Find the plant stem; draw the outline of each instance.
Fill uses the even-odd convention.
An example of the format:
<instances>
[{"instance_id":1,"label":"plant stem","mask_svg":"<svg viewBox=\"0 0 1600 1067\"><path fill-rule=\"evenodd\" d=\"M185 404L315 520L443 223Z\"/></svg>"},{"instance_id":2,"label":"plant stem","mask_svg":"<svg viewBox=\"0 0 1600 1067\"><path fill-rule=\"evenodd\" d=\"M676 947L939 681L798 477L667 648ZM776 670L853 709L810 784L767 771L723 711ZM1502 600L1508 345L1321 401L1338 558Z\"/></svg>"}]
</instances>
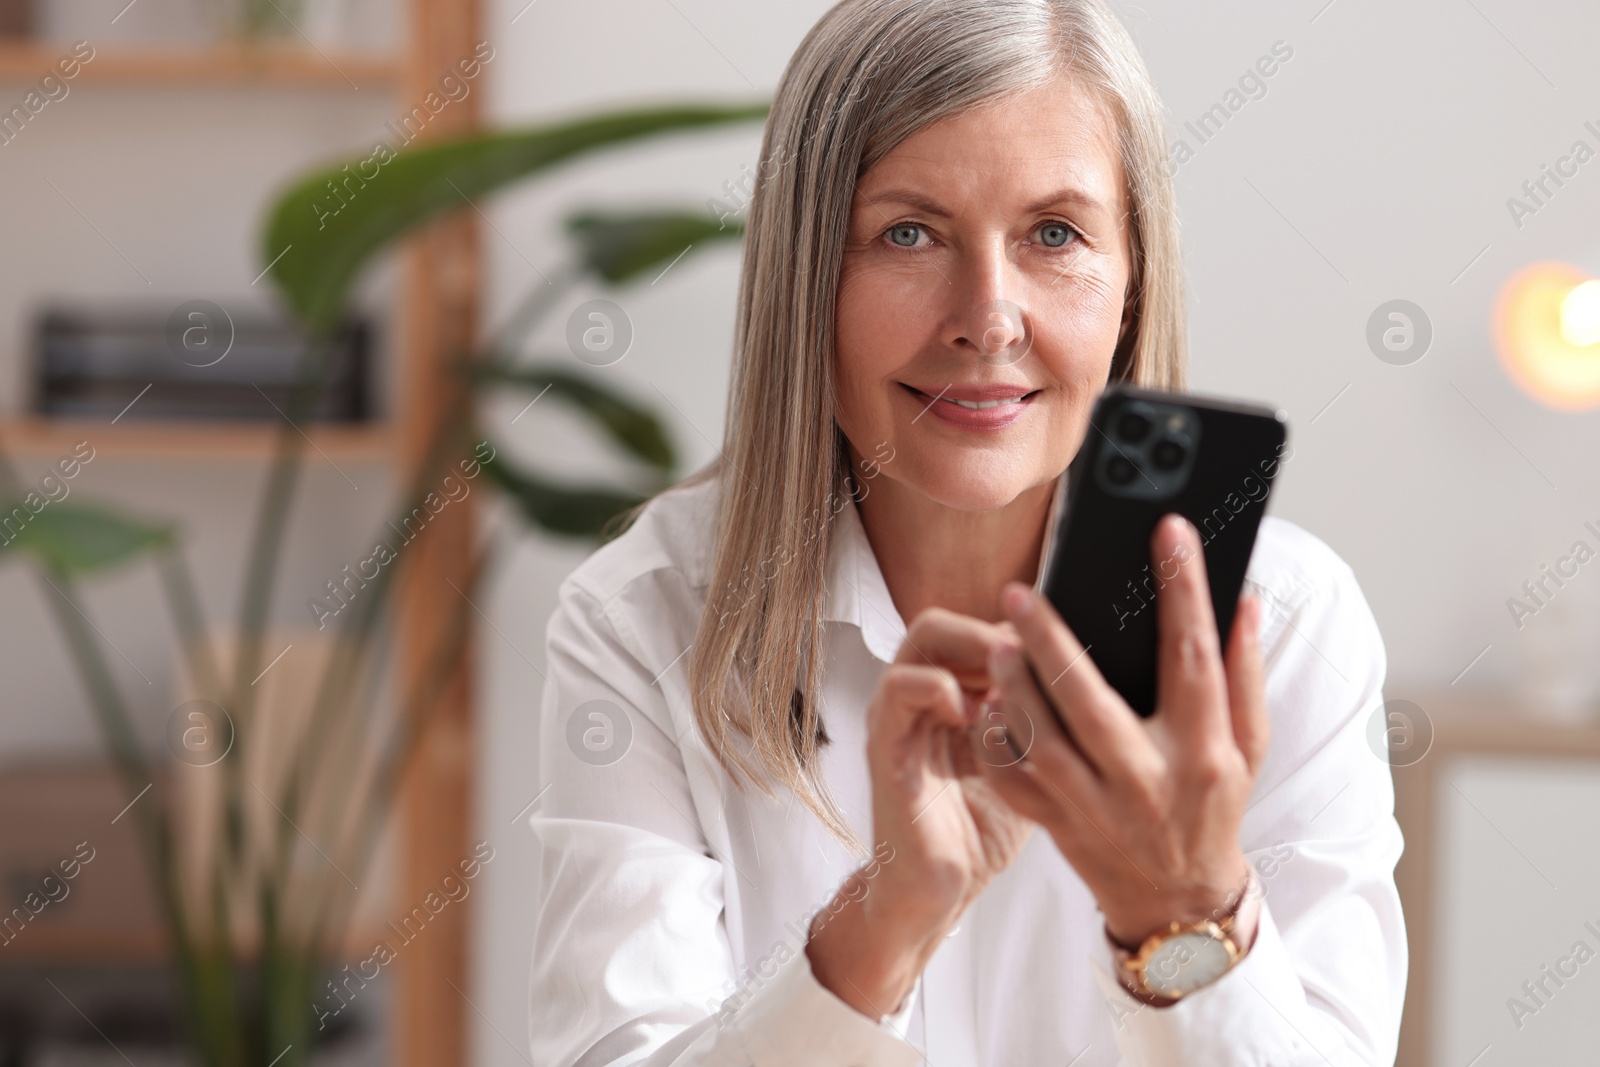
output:
<instances>
[{"instance_id":1,"label":"plant stem","mask_svg":"<svg viewBox=\"0 0 1600 1067\"><path fill-rule=\"evenodd\" d=\"M535 288L520 302L489 344L485 348L481 360L488 364L508 364L513 362L519 344L537 325L554 305L584 273L576 263L568 262L554 272L549 284L543 288Z\"/></svg>"},{"instance_id":2,"label":"plant stem","mask_svg":"<svg viewBox=\"0 0 1600 1067\"><path fill-rule=\"evenodd\" d=\"M386 567L371 581L342 628L323 674L305 735L299 740L281 801L284 817L278 828L278 836L268 875L280 896L287 897L295 839L293 829L330 747L322 742L352 708L351 693L367 656L372 636L395 581L395 567ZM408 490L407 509L399 513L402 519L423 504L429 486L439 477L450 447L464 436L465 426L454 411L443 417Z\"/></svg>"},{"instance_id":3,"label":"plant stem","mask_svg":"<svg viewBox=\"0 0 1600 1067\"><path fill-rule=\"evenodd\" d=\"M216 1067L244 1067L243 1049L238 1044L233 1002L218 999L206 979L201 957L189 929L179 885L169 815L160 789L142 806L136 798L155 784L153 771L138 743L130 714L93 633L91 624L73 597L73 581L59 569L42 563L37 571L54 614L91 696L91 703L130 798L156 884L157 895L170 932L199 1045L208 1062Z\"/></svg>"},{"instance_id":4,"label":"plant stem","mask_svg":"<svg viewBox=\"0 0 1600 1067\"><path fill-rule=\"evenodd\" d=\"M233 711L238 742L225 771L225 866L228 872L242 872L245 862L243 769L249 749L255 692L252 683L258 676L265 626L288 518L303 462L305 437L298 425L307 419L331 357L329 336L310 336L289 401L289 410L277 436L271 468L263 493L249 555L240 606L238 642L234 662ZM263 971L256 1001L260 1040L272 1040L281 1014L290 1009L274 1000L278 987L272 961L276 959L282 901L273 893L271 885L258 881L256 905L261 926ZM221 935L232 945L232 930Z\"/></svg>"},{"instance_id":5,"label":"plant stem","mask_svg":"<svg viewBox=\"0 0 1600 1067\"><path fill-rule=\"evenodd\" d=\"M387 568L370 581L374 584L341 629L340 641L331 654L317 694L307 736L297 746L301 754L322 752L321 741L337 716L337 709L345 708L353 680L358 673L395 576ZM510 362L515 345L532 330L584 271L571 261L555 271L547 286L535 289L522 300L495 337L486 354L455 361L465 371L475 363ZM459 433L472 406L474 378L464 374L461 391L455 395L450 408L438 422L414 476L405 509L399 515L402 524L422 503L430 486L439 475L452 443L467 436ZM280 828L269 875L279 894L287 894L293 844L292 821L299 812L316 773L305 773L307 760L294 760L283 800L286 817Z\"/></svg>"},{"instance_id":6,"label":"plant stem","mask_svg":"<svg viewBox=\"0 0 1600 1067\"><path fill-rule=\"evenodd\" d=\"M165 592L177 626L195 690L208 699L220 702L224 696L224 679L208 638L199 593L185 555L179 547L175 546L159 558L159 566Z\"/></svg>"},{"instance_id":7,"label":"plant stem","mask_svg":"<svg viewBox=\"0 0 1600 1067\"><path fill-rule=\"evenodd\" d=\"M420 742L432 724L445 689L461 665L462 656L471 636L471 604L466 596L459 599L442 638L402 707L395 736L385 753L366 797L356 801L360 806L358 816L352 823L357 839L352 846L354 877L363 877L372 858L383 822ZM324 876L323 905L312 910L317 923L308 942L308 954L314 958L330 947L323 942L329 931L338 929L353 906L353 896L341 893L327 894L326 888L339 889L331 877ZM467 572L467 591L477 589L492 554L487 545L476 552Z\"/></svg>"},{"instance_id":8,"label":"plant stem","mask_svg":"<svg viewBox=\"0 0 1600 1067\"><path fill-rule=\"evenodd\" d=\"M160 556L158 564L166 597L178 630L180 644L189 667L192 688L199 696L219 704L225 698L224 681L205 628L204 614L196 584L181 546L175 545ZM211 925L206 937L215 944L231 945L232 931L230 894L234 884L233 867L224 859L241 851L238 842L242 835L237 804L228 802L232 794L224 790L223 837L210 865L211 877L207 898L211 911ZM207 992L230 1005L237 1003L236 974L231 966L210 968L214 975ZM228 758L238 738L230 724L229 750L222 758ZM231 951L224 956L231 961Z\"/></svg>"}]
</instances>

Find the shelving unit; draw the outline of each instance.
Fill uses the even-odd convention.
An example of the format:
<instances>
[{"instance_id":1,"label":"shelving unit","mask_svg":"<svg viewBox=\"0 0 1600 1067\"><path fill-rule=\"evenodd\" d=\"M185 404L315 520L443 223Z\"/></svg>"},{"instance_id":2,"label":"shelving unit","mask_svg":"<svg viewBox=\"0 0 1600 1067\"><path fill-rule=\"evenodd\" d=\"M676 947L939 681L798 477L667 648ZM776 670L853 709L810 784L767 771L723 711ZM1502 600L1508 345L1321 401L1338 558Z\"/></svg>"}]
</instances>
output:
<instances>
[{"instance_id":1,"label":"shelving unit","mask_svg":"<svg viewBox=\"0 0 1600 1067\"><path fill-rule=\"evenodd\" d=\"M91 86L186 89L302 90L327 94L376 92L389 95L399 116L437 87L438 77L483 38L480 0L406 0L409 50L399 57L333 52L302 46L148 48L97 44L94 59L81 65L72 88ZM471 350L480 281L480 225L470 211L429 226L405 251L395 325L398 395L388 424L303 426L312 447L307 461L388 463L402 480L422 462L425 443L449 407L450 390L464 387L449 363L452 354ZM445 870L470 853L474 753L471 643L461 668L448 685L397 804L399 856L393 883L397 900L422 900ZM465 1062L471 991L468 972L469 906L457 905L441 915L397 963L389 1041L402 1067L458 1067ZM99 453L125 460L260 463L270 458L280 427L276 423L67 420L15 413L0 417L0 447L13 456L55 458L87 439ZM428 659L458 585L465 582L475 531L474 505L465 499L434 520L428 540L413 551L396 596L395 655L402 688ZM51 71L68 49L54 43L0 39L0 82L17 95ZM82 963L96 953L143 960L160 948L147 937L118 945L57 945L61 961ZM438 116L421 135L425 140L461 133L478 125L480 94L475 93Z\"/></svg>"}]
</instances>

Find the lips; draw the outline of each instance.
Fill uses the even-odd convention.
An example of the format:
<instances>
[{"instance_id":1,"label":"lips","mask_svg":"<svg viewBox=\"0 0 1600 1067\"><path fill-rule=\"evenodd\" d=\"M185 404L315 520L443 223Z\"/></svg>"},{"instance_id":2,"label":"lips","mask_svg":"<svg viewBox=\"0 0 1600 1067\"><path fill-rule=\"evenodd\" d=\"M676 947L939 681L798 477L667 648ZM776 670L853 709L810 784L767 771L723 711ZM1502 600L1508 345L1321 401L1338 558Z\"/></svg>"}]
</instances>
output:
<instances>
[{"instance_id":1,"label":"lips","mask_svg":"<svg viewBox=\"0 0 1600 1067\"><path fill-rule=\"evenodd\" d=\"M945 423L977 430L996 430L1008 425L1020 417L1040 391L1021 384L1001 383L985 385L961 385L951 384L940 387L921 388L905 383L899 383L924 411Z\"/></svg>"}]
</instances>

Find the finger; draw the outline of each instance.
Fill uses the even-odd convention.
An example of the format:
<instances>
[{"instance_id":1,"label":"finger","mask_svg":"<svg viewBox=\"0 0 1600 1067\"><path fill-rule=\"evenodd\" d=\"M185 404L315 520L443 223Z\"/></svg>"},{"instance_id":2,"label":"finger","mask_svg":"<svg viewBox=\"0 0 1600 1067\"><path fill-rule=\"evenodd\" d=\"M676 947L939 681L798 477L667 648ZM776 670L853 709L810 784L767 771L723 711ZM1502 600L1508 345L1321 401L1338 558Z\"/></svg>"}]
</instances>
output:
<instances>
[{"instance_id":1,"label":"finger","mask_svg":"<svg viewBox=\"0 0 1600 1067\"><path fill-rule=\"evenodd\" d=\"M1150 747L1149 737L1135 714L1103 678L1085 649L1047 600L1022 583L1008 583L1002 598L1004 608L1021 637L1039 685L1031 687L1044 691L1088 761L1102 773L1117 773L1133 754Z\"/></svg>"},{"instance_id":2,"label":"finger","mask_svg":"<svg viewBox=\"0 0 1600 1067\"><path fill-rule=\"evenodd\" d=\"M924 611L914 619L896 656L895 663L941 666L952 672L965 689L982 689L988 687L987 660L989 647L1004 636L1004 631L997 625L935 606Z\"/></svg>"},{"instance_id":3,"label":"finger","mask_svg":"<svg viewBox=\"0 0 1600 1067\"><path fill-rule=\"evenodd\" d=\"M892 743L902 740L923 725L930 723L961 729L970 723L963 692L951 672L941 668L908 664L891 664L880 682L879 698L873 702L869 719L869 742Z\"/></svg>"},{"instance_id":4,"label":"finger","mask_svg":"<svg viewBox=\"0 0 1600 1067\"><path fill-rule=\"evenodd\" d=\"M1173 730L1185 734L1217 739L1227 727L1225 704L1227 698L1226 681L1202 548L1196 530L1181 516L1171 513L1158 522L1151 541L1154 568L1162 583L1157 591L1158 637L1157 707Z\"/></svg>"},{"instance_id":5,"label":"finger","mask_svg":"<svg viewBox=\"0 0 1600 1067\"><path fill-rule=\"evenodd\" d=\"M996 646L990 662L998 698L984 704L982 723L998 722L1013 743L1010 757L986 747L978 754L993 763L1018 765L1029 763L1040 769L1048 779L1062 784L1081 796L1097 791L1099 767L1063 730L1036 684L1019 647L1011 643Z\"/></svg>"},{"instance_id":6,"label":"finger","mask_svg":"<svg viewBox=\"0 0 1600 1067\"><path fill-rule=\"evenodd\" d=\"M1230 711L1234 738L1253 776L1258 770L1268 748L1270 728L1264 690L1264 671L1258 638L1260 603L1258 596L1248 593L1241 595L1226 656L1226 669Z\"/></svg>"},{"instance_id":7,"label":"finger","mask_svg":"<svg viewBox=\"0 0 1600 1067\"><path fill-rule=\"evenodd\" d=\"M1019 814L1056 832L1064 830L1076 838L1110 841L1103 827L1105 807L1102 788L1086 762L1076 755L1076 768L1068 764L1065 775L1058 776L1037 758L1029 758L1015 763L997 765L980 760L981 775L1007 805Z\"/></svg>"}]
</instances>

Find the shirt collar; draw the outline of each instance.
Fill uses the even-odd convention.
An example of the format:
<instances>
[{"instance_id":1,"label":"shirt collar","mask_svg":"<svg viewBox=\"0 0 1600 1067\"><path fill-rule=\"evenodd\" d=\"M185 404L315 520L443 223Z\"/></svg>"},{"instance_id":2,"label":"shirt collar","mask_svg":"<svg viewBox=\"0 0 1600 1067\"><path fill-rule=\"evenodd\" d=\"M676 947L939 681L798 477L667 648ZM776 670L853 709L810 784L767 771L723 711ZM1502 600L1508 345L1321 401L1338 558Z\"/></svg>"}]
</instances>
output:
<instances>
[{"instance_id":1,"label":"shirt collar","mask_svg":"<svg viewBox=\"0 0 1600 1067\"><path fill-rule=\"evenodd\" d=\"M882 662L892 663L905 638L906 626L888 590L875 554L867 537L854 498L848 498L848 504L838 512L829 559L829 585L824 620L847 623L859 627L868 650ZM1040 569L1041 579L1053 544L1055 524L1064 507L1065 481L1062 477L1053 498L1046 528L1045 549Z\"/></svg>"},{"instance_id":2,"label":"shirt collar","mask_svg":"<svg viewBox=\"0 0 1600 1067\"><path fill-rule=\"evenodd\" d=\"M849 499L847 505L838 512L829 553L829 584L824 620L857 625L869 651L882 662L892 663L904 639L906 628L888 590L879 565L860 519L855 500Z\"/></svg>"}]
</instances>

